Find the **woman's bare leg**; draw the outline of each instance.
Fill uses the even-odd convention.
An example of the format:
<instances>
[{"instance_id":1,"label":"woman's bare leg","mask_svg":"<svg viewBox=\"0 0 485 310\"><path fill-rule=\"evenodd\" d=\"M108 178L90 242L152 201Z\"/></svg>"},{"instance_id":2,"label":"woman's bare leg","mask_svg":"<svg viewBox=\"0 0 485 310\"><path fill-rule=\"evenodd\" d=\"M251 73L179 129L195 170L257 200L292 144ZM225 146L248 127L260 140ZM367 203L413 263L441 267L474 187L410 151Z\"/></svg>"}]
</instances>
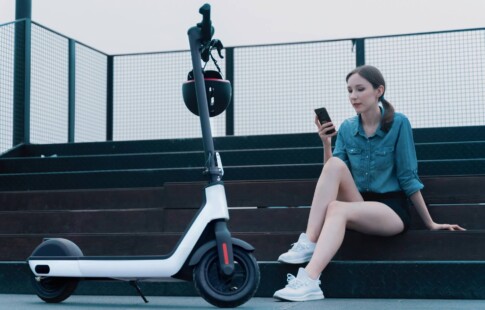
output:
<instances>
[{"instance_id":1,"label":"woman's bare leg","mask_svg":"<svg viewBox=\"0 0 485 310\"><path fill-rule=\"evenodd\" d=\"M342 201L363 201L362 197L359 193L351 174L347 166L343 161L336 157L331 157L325 164L316 186L309 216L306 232L308 239L313 242L317 242L322 230L323 225L326 217L327 208L330 202L335 201L337 198Z\"/></svg>"},{"instance_id":2,"label":"woman's bare leg","mask_svg":"<svg viewBox=\"0 0 485 310\"><path fill-rule=\"evenodd\" d=\"M384 204L377 202L350 202L332 201L328 207L326 218L317 243L313 256L305 269L311 278L316 279L328 264L340 247L343 241L346 229L347 228L364 233L383 236L391 236L400 233L404 228L404 224L401 219L391 208Z\"/></svg>"}]
</instances>

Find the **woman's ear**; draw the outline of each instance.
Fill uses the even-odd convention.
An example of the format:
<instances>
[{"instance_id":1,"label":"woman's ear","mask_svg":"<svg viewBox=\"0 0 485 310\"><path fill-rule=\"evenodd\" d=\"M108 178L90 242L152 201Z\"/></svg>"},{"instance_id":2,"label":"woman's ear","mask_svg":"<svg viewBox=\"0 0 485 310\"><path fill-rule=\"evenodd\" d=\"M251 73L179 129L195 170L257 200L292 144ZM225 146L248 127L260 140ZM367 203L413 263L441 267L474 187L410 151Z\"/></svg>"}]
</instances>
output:
<instances>
[{"instance_id":1,"label":"woman's ear","mask_svg":"<svg viewBox=\"0 0 485 310\"><path fill-rule=\"evenodd\" d=\"M384 93L385 89L383 85L380 85L377 89L378 93L378 97L380 98Z\"/></svg>"}]
</instances>

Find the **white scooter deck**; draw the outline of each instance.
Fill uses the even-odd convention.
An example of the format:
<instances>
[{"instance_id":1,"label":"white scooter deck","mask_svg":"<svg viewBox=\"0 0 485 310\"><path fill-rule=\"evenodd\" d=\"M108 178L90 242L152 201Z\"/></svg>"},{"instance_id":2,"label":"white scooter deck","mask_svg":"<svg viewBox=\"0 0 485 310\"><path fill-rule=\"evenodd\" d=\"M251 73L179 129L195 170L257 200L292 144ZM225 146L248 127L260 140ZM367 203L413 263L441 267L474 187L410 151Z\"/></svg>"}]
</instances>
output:
<instances>
[{"instance_id":1,"label":"white scooter deck","mask_svg":"<svg viewBox=\"0 0 485 310\"><path fill-rule=\"evenodd\" d=\"M207 225L212 221L218 219L224 219L229 220L229 216L224 186L221 184L216 184L205 188L206 202L195 220L173 253L168 256L155 256L105 257L101 256L97 257L39 257L33 256L28 259L29 265L33 273L37 276L62 277L89 278L109 278L130 280L131 279L166 279L170 278L180 270L190 254ZM47 269L49 273L44 273Z\"/></svg>"}]
</instances>

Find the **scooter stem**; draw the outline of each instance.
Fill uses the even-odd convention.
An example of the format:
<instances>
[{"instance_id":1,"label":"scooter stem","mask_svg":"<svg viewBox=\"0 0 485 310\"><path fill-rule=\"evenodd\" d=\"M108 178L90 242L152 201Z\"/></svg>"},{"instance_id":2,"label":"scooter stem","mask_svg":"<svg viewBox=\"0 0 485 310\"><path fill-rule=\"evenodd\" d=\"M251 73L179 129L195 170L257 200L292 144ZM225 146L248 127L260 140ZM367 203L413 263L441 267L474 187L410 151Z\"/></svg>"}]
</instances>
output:
<instances>
[{"instance_id":1,"label":"scooter stem","mask_svg":"<svg viewBox=\"0 0 485 310\"><path fill-rule=\"evenodd\" d=\"M216 163L218 154L215 152L210 123L210 119L205 84L201 62L201 47L211 41L213 30L210 19L210 4L205 4L199 11L203 16L202 22L193 27L188 30L188 34L190 47L198 109L202 132L203 143L205 154L207 171L210 175L209 179L209 183L221 181L223 172L219 158L220 170ZM228 277L232 276L234 272L234 262L231 235L229 231L225 220L220 220L215 223L215 234L219 259L219 263L221 275Z\"/></svg>"},{"instance_id":2,"label":"scooter stem","mask_svg":"<svg viewBox=\"0 0 485 310\"><path fill-rule=\"evenodd\" d=\"M216 166L215 153L211 130L209 113L204 78L202 70L200 48L202 44L201 39L201 28L194 26L188 30L188 34L191 54L196 91L196 96L198 104L198 109L202 132L203 147L204 147L207 171L210 176L210 183L221 181L222 177L220 170Z\"/></svg>"}]
</instances>

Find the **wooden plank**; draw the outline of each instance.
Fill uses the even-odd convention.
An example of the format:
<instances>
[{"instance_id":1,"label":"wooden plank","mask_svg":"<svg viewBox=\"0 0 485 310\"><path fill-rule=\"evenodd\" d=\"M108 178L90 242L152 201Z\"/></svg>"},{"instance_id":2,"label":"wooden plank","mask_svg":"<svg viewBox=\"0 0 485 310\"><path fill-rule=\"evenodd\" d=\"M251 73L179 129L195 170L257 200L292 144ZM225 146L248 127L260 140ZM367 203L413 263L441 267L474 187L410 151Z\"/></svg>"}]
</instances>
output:
<instances>
[{"instance_id":1,"label":"wooden plank","mask_svg":"<svg viewBox=\"0 0 485 310\"><path fill-rule=\"evenodd\" d=\"M230 181L224 182L229 207L239 207L256 206L260 207L275 206L293 206L310 205L316 182L315 180L264 180L260 181ZM185 182L183 183L166 183L164 187L165 189L165 199L167 208L199 208L203 200L203 190L206 184L199 182ZM185 194L190 192L190 195Z\"/></svg>"},{"instance_id":2,"label":"wooden plank","mask_svg":"<svg viewBox=\"0 0 485 310\"><path fill-rule=\"evenodd\" d=\"M441 141L446 142L469 141L485 141L485 126L460 126L456 127L448 127L426 128L414 128L413 131L414 139L415 143L430 142L437 142Z\"/></svg>"},{"instance_id":3,"label":"wooden plank","mask_svg":"<svg viewBox=\"0 0 485 310\"><path fill-rule=\"evenodd\" d=\"M230 218L228 222L228 226L231 232L261 232L265 233L280 232L301 232L305 230L309 212L309 208L255 208L251 209L233 209L229 210ZM186 228L197 211L197 209L166 209L163 226L166 233L183 232Z\"/></svg>"},{"instance_id":4,"label":"wooden plank","mask_svg":"<svg viewBox=\"0 0 485 310\"><path fill-rule=\"evenodd\" d=\"M139 169L187 167L197 167L202 170L204 162L204 155L202 151L196 152L155 153L95 155L85 156L67 156L45 157L11 158L6 158L0 159L0 170L2 174L15 173L38 173L42 172L51 173L55 172L96 171L122 170Z\"/></svg>"},{"instance_id":5,"label":"wooden plank","mask_svg":"<svg viewBox=\"0 0 485 310\"><path fill-rule=\"evenodd\" d=\"M148 208L158 208L163 206L164 202L164 194L163 187L147 187L145 188L119 188L97 189L67 190L20 191L6 191L0 192L0 211L13 211L30 210L32 211L77 210L127 209Z\"/></svg>"},{"instance_id":6,"label":"wooden plank","mask_svg":"<svg viewBox=\"0 0 485 310\"><path fill-rule=\"evenodd\" d=\"M203 151L203 146L201 138L188 138L184 139L173 139L151 140L121 141L81 142L83 143L63 143L41 144L27 144L22 145L22 152L7 152L4 157L14 157L23 156L40 157L41 155L48 156L55 154L59 156L72 156L89 155L112 154L129 154L145 152L188 151Z\"/></svg>"},{"instance_id":7,"label":"wooden plank","mask_svg":"<svg viewBox=\"0 0 485 310\"><path fill-rule=\"evenodd\" d=\"M40 234L79 233L141 233L160 232L164 230L162 226L164 222L163 217L164 209L118 209L116 210L78 210L74 211L70 210L64 211L26 211L0 212L0 234Z\"/></svg>"},{"instance_id":8,"label":"wooden plank","mask_svg":"<svg viewBox=\"0 0 485 310\"><path fill-rule=\"evenodd\" d=\"M485 192L483 189L483 185L485 181L485 175L470 175L468 176L453 176L421 177L425 187L423 190L423 194L428 204L449 203L481 203L485 202Z\"/></svg>"},{"instance_id":9,"label":"wooden plank","mask_svg":"<svg viewBox=\"0 0 485 310\"><path fill-rule=\"evenodd\" d=\"M300 180L281 180L225 181L225 188L229 207L238 207L255 206L259 207L280 206L310 206L316 184L316 179L304 179ZM448 203L478 203L485 202L485 192L482 185L485 180L485 175L478 175L474 176L461 176L425 177L421 178L424 184L423 195L428 204ZM166 207L171 208L200 208L205 183L197 182L183 182L181 183L165 183Z\"/></svg>"},{"instance_id":10,"label":"wooden plank","mask_svg":"<svg viewBox=\"0 0 485 310\"><path fill-rule=\"evenodd\" d=\"M280 208L234 208L229 211L230 217L228 224L231 232L259 232L263 233L284 232L292 232L299 233L305 231L308 219L310 207L282 207ZM434 220L439 223L456 223L470 230L485 230L485 224L483 220L485 217L485 205L432 205L428 207L430 213ZM197 209L166 209L163 227L165 232L183 232L196 214ZM425 230L427 229L415 210L413 207L410 208L411 218L410 230Z\"/></svg>"},{"instance_id":11,"label":"wooden plank","mask_svg":"<svg viewBox=\"0 0 485 310\"><path fill-rule=\"evenodd\" d=\"M459 141L457 142L445 142L423 143L417 143L415 147L418 160L430 160L453 159L464 159L485 158L485 141Z\"/></svg>"}]
</instances>

